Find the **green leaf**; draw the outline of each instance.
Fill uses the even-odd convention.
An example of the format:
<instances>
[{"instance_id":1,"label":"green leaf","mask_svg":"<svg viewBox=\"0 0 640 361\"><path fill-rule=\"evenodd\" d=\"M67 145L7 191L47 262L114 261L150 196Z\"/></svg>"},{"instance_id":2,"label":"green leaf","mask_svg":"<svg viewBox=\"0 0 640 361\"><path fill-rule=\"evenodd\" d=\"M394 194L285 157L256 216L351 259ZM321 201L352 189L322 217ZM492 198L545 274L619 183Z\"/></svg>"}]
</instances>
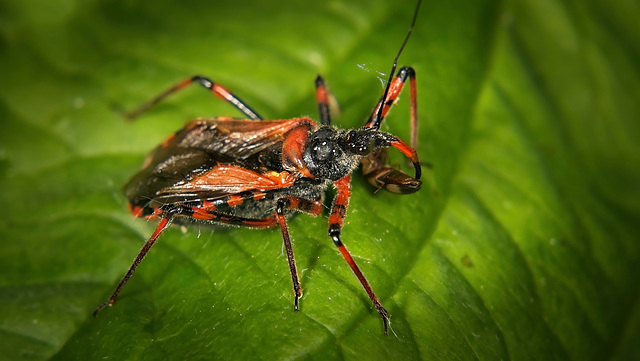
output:
<instances>
[{"instance_id":1,"label":"green leaf","mask_svg":"<svg viewBox=\"0 0 640 361\"><path fill-rule=\"evenodd\" d=\"M17 0L0 2L0 302L0 359L263 359L628 360L640 358L639 244L640 196L640 32L637 25L640 8L634 1L429 1L422 4L415 30L399 61L417 69L420 116L420 158L434 166L425 172L423 190L407 197L374 191L358 173L342 238L392 316L392 333L384 337L382 323L356 278L326 235L326 217L296 216L289 221L304 294L299 312L294 312L290 278L278 229L258 230L239 228L173 227L161 237L113 306L93 318L90 312L107 298L156 224L131 217L120 188L139 168L146 153L191 117L239 114L235 109L195 86L167 100L132 123L125 123L113 106L130 109L178 81L195 74L206 75L235 92L268 120L317 114L312 80L319 72L325 76L342 109L335 122L346 129L360 126L382 92L382 82L409 26L414 6L413 1L228 2ZM409 136L408 91L382 127L406 140Z\"/></svg>"}]
</instances>

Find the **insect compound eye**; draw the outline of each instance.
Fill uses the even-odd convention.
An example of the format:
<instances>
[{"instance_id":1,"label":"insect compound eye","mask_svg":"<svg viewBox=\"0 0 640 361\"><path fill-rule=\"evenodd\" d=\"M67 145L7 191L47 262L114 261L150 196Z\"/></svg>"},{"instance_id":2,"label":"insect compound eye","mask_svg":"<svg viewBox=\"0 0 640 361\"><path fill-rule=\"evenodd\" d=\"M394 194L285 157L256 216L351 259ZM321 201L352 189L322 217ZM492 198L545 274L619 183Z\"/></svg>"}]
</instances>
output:
<instances>
[{"instance_id":1,"label":"insect compound eye","mask_svg":"<svg viewBox=\"0 0 640 361\"><path fill-rule=\"evenodd\" d=\"M357 159L352 159L353 157L346 154L341 147L339 142L341 135L337 130L331 127L324 127L319 129L310 135L305 146L305 150L303 154L303 159L310 173L316 177L325 179L336 180L341 178L353 170L357 164Z\"/></svg>"},{"instance_id":2,"label":"insect compound eye","mask_svg":"<svg viewBox=\"0 0 640 361\"><path fill-rule=\"evenodd\" d=\"M360 155L368 155L371 151L373 147L371 147L371 139L360 131L354 130L350 130L344 138L342 142L345 149L352 153Z\"/></svg>"},{"instance_id":3,"label":"insect compound eye","mask_svg":"<svg viewBox=\"0 0 640 361\"><path fill-rule=\"evenodd\" d=\"M389 146L389 142L385 139L385 134L371 128L362 128L355 130L351 130L343 136L340 142L340 146L344 151L352 154L356 154L360 156L367 156L377 149Z\"/></svg>"}]
</instances>

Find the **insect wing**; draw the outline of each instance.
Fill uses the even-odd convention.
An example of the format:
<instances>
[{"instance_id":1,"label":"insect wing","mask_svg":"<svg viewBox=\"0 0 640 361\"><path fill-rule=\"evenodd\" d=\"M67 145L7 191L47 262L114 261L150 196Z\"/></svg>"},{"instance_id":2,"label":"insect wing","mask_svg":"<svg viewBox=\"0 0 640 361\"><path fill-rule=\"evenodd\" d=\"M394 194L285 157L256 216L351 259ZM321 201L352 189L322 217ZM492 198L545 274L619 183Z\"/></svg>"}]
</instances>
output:
<instances>
[{"instance_id":1,"label":"insect wing","mask_svg":"<svg viewBox=\"0 0 640 361\"><path fill-rule=\"evenodd\" d=\"M194 199L198 197L215 198L239 191L263 188L272 189L278 187L271 183L288 184L281 179L286 175L281 175L281 154L273 150L281 149L282 140L287 132L306 120L298 118L273 121L258 121L227 118L193 119L181 129L170 136L146 158L142 170L135 175L124 188L124 192L132 206L151 207L160 203L165 204L179 198ZM264 154L265 161L259 162ZM222 164L229 165L222 168Z\"/></svg>"},{"instance_id":2,"label":"insect wing","mask_svg":"<svg viewBox=\"0 0 640 361\"><path fill-rule=\"evenodd\" d=\"M280 172L271 171L263 173L256 172L237 165L223 164L219 164L213 168L197 176L186 182L182 182L170 187L165 188L159 191L156 199L160 199L177 198L188 200L206 199L211 200L222 196L256 190L263 191L292 186L296 178L286 171Z\"/></svg>"},{"instance_id":3,"label":"insect wing","mask_svg":"<svg viewBox=\"0 0 640 361\"><path fill-rule=\"evenodd\" d=\"M218 118L214 119L198 119L190 122L180 131L163 143L164 147L199 149L231 161L246 159L268 148L281 141L287 131L299 124L302 120L298 118L272 121L260 121L225 118Z\"/></svg>"}]
</instances>

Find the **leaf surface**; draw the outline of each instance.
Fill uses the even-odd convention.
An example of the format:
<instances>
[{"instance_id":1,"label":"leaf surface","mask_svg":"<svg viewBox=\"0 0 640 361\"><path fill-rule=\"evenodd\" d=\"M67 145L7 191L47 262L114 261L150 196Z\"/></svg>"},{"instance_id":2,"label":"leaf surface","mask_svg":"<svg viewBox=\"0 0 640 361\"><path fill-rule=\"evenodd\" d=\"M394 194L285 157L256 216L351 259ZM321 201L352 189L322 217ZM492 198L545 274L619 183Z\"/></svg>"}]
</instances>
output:
<instances>
[{"instance_id":1,"label":"leaf surface","mask_svg":"<svg viewBox=\"0 0 640 361\"><path fill-rule=\"evenodd\" d=\"M423 190L413 195L398 196L373 189L357 174L343 240L391 314L393 332L384 337L381 322L360 285L326 234L326 217L295 216L289 223L304 292L299 313L293 311L293 297L279 230L191 227L185 231L176 226L162 235L114 305L94 319L90 312L107 298L156 224L131 217L120 189L139 168L146 153L187 120L198 116L239 115L235 109L195 86L165 101L132 123L125 123L114 108L133 108L174 83L198 73L230 88L268 120L317 115L312 79L321 72L341 106L334 122L347 129L361 126L382 92L382 83L410 23L414 2L363 1L286 4L270 1L225 3L56 0L52 1L7 1L0 4L0 233L0 359L258 359L627 360L640 358L639 265L640 165L640 32L637 27L638 5L631 1L473 1L425 2L400 63L417 69L420 127L419 156L434 167L425 171ZM389 116L382 129L409 139L408 91ZM395 153L393 163L404 164Z\"/></svg>"}]
</instances>

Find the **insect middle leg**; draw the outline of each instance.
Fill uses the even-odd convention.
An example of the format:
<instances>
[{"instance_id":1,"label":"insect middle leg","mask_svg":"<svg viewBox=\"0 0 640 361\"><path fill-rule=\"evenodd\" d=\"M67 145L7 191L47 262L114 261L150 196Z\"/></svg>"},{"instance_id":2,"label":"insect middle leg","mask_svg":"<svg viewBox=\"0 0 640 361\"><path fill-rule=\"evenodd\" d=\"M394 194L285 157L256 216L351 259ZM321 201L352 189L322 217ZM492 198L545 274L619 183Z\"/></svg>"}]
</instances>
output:
<instances>
[{"instance_id":1,"label":"insect middle leg","mask_svg":"<svg viewBox=\"0 0 640 361\"><path fill-rule=\"evenodd\" d=\"M197 83L199 84L220 98L230 103L243 113L250 119L255 120L263 120L260 116L243 101L225 88L219 85L208 78L199 75L195 75L171 87L138 107L132 111L125 113L124 117L130 121L146 111L172 94L175 93L193 83Z\"/></svg>"},{"instance_id":2,"label":"insect middle leg","mask_svg":"<svg viewBox=\"0 0 640 361\"><path fill-rule=\"evenodd\" d=\"M320 214L322 210L322 198L312 201L296 197L291 196L281 198L276 201L276 211L269 217L262 219L250 219L220 214L216 212L215 207L203 208L195 208L191 209L194 218L211 221L215 223L223 223L260 228L273 226L277 224L280 226L292 281L294 294L294 310L299 310L299 300L302 296L302 291L301 287L290 236L286 220L287 216L286 211L291 210L303 212L316 216Z\"/></svg>"},{"instance_id":3,"label":"insect middle leg","mask_svg":"<svg viewBox=\"0 0 640 361\"><path fill-rule=\"evenodd\" d=\"M368 295L383 321L384 329L384 333L388 334L389 313L382 305L369 283L350 254L341 240L340 237L351 193L351 176L348 175L334 182L337 192L331 212L329 220L329 236L343 256L358 279Z\"/></svg>"}]
</instances>

